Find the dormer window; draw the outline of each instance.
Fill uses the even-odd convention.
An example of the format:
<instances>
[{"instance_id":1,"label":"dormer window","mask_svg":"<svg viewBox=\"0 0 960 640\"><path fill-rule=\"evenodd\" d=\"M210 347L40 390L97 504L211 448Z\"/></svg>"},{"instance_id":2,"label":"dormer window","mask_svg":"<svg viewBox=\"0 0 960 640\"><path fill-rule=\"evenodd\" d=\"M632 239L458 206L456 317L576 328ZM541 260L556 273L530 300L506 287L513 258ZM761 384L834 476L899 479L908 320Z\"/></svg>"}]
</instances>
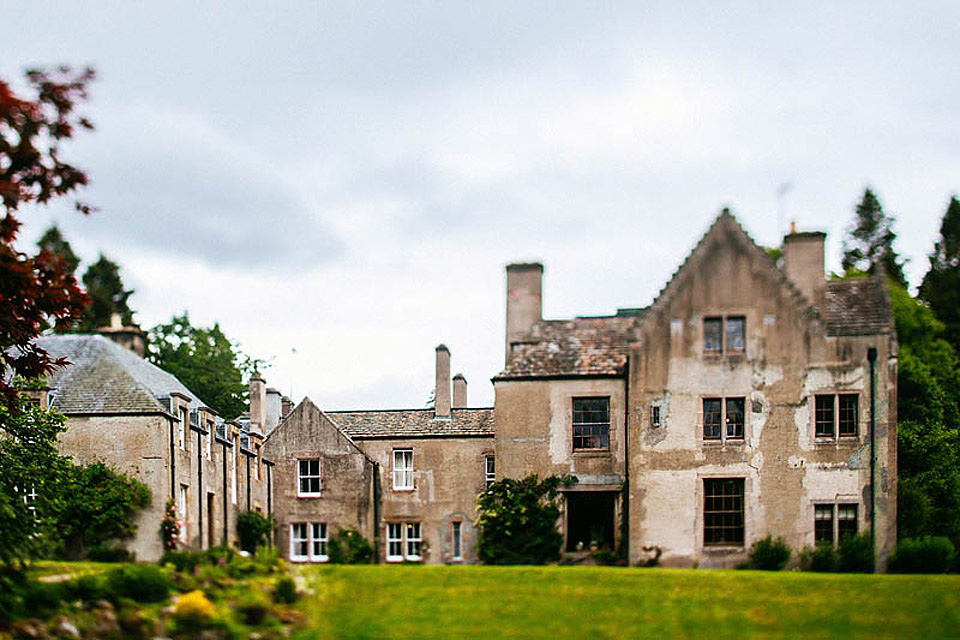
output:
<instances>
[{"instance_id":1,"label":"dormer window","mask_svg":"<svg viewBox=\"0 0 960 640\"><path fill-rule=\"evenodd\" d=\"M188 411L186 407L179 407L179 418L178 427L179 445L181 450L187 450L187 427L189 419Z\"/></svg>"}]
</instances>

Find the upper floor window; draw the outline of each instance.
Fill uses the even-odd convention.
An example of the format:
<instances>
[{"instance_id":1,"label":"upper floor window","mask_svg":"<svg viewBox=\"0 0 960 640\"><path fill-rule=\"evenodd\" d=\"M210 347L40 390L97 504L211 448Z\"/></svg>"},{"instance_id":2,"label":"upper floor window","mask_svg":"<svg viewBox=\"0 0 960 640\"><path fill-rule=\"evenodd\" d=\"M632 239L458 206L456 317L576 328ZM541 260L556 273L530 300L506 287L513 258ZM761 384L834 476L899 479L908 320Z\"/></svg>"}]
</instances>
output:
<instances>
[{"instance_id":1,"label":"upper floor window","mask_svg":"<svg viewBox=\"0 0 960 640\"><path fill-rule=\"evenodd\" d=\"M609 429L610 425L609 410L609 397L591 397L587 398L573 398L573 450L592 449L596 450L609 449Z\"/></svg>"},{"instance_id":2,"label":"upper floor window","mask_svg":"<svg viewBox=\"0 0 960 640\"><path fill-rule=\"evenodd\" d=\"M495 457L492 455L486 455L484 458L485 484L488 487L496 481L495 464Z\"/></svg>"},{"instance_id":3,"label":"upper floor window","mask_svg":"<svg viewBox=\"0 0 960 640\"><path fill-rule=\"evenodd\" d=\"M187 408L181 407L179 410L178 435L179 439L179 445L182 450L187 450L187 427L189 419Z\"/></svg>"},{"instance_id":4,"label":"upper floor window","mask_svg":"<svg viewBox=\"0 0 960 640\"><path fill-rule=\"evenodd\" d=\"M317 496L321 495L321 464L318 458L312 459L304 459L298 460L298 496L304 497Z\"/></svg>"},{"instance_id":5,"label":"upper floor window","mask_svg":"<svg viewBox=\"0 0 960 640\"><path fill-rule=\"evenodd\" d=\"M207 433L204 437L205 443L205 452L207 460L212 460L212 443L214 436L214 426L213 422L207 422L206 429L207 427Z\"/></svg>"},{"instance_id":6,"label":"upper floor window","mask_svg":"<svg viewBox=\"0 0 960 640\"><path fill-rule=\"evenodd\" d=\"M854 437L858 435L858 410L859 398L858 394L820 394L815 396L815 434L816 438Z\"/></svg>"},{"instance_id":7,"label":"upper floor window","mask_svg":"<svg viewBox=\"0 0 960 640\"><path fill-rule=\"evenodd\" d=\"M745 397L732 397L730 398L704 398L702 419L703 423L703 436L704 440L724 441L729 440L743 440L745 429Z\"/></svg>"},{"instance_id":8,"label":"upper floor window","mask_svg":"<svg viewBox=\"0 0 960 640\"><path fill-rule=\"evenodd\" d=\"M397 449L393 451L393 486L394 490L411 490L414 488L413 475L413 453L412 449Z\"/></svg>"},{"instance_id":9,"label":"upper floor window","mask_svg":"<svg viewBox=\"0 0 960 640\"><path fill-rule=\"evenodd\" d=\"M742 354L745 350L745 316L717 316L703 318L703 353L710 355L733 354Z\"/></svg>"}]
</instances>

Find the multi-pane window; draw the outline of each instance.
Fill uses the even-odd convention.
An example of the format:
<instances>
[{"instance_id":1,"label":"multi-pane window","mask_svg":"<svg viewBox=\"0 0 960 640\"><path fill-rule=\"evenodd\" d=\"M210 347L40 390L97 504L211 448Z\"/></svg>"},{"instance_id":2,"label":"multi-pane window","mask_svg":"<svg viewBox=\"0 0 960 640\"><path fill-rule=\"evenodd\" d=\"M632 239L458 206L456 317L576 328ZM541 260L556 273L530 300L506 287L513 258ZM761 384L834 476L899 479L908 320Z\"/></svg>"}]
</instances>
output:
<instances>
[{"instance_id":1,"label":"multi-pane window","mask_svg":"<svg viewBox=\"0 0 960 640\"><path fill-rule=\"evenodd\" d=\"M387 547L386 560L390 562L397 562L406 560L417 561L421 559L421 549L422 545L421 526L419 522L408 522L402 523L387 523L387 532L386 541Z\"/></svg>"},{"instance_id":2,"label":"multi-pane window","mask_svg":"<svg viewBox=\"0 0 960 640\"><path fill-rule=\"evenodd\" d=\"M814 505L814 539L816 544L837 545L845 536L858 534L858 505L849 503L842 504L820 504Z\"/></svg>"},{"instance_id":3,"label":"multi-pane window","mask_svg":"<svg viewBox=\"0 0 960 640\"><path fill-rule=\"evenodd\" d=\"M312 459L304 459L298 460L298 496L317 496L321 495L321 463L317 457Z\"/></svg>"},{"instance_id":4,"label":"multi-pane window","mask_svg":"<svg viewBox=\"0 0 960 640\"><path fill-rule=\"evenodd\" d=\"M704 504L703 508L704 528L704 546L726 546L733 545L742 546L744 542L744 478L704 478Z\"/></svg>"},{"instance_id":5,"label":"multi-pane window","mask_svg":"<svg viewBox=\"0 0 960 640\"><path fill-rule=\"evenodd\" d=\"M324 562L328 561L327 550L327 523L291 523L290 528L290 557L291 561L312 562Z\"/></svg>"},{"instance_id":6,"label":"multi-pane window","mask_svg":"<svg viewBox=\"0 0 960 640\"><path fill-rule=\"evenodd\" d=\"M485 484L488 487L496 481L495 464L495 457L492 455L486 455L484 458Z\"/></svg>"},{"instance_id":7,"label":"multi-pane window","mask_svg":"<svg viewBox=\"0 0 960 640\"><path fill-rule=\"evenodd\" d=\"M609 449L609 429L610 425L609 412L609 397L592 397L588 398L573 398L573 450L590 449Z\"/></svg>"},{"instance_id":8,"label":"multi-pane window","mask_svg":"<svg viewBox=\"0 0 960 640\"><path fill-rule=\"evenodd\" d=\"M179 445L182 450L187 450L187 427L189 418L187 409L182 406L179 410L178 435L179 439Z\"/></svg>"},{"instance_id":9,"label":"multi-pane window","mask_svg":"<svg viewBox=\"0 0 960 640\"><path fill-rule=\"evenodd\" d=\"M398 449L393 451L393 486L394 490L412 490L414 487L413 474L413 453L412 449Z\"/></svg>"},{"instance_id":10,"label":"multi-pane window","mask_svg":"<svg viewBox=\"0 0 960 640\"><path fill-rule=\"evenodd\" d=\"M815 436L819 438L832 438L838 435L842 437L854 437L858 435L858 412L859 398L858 394L820 394L815 396L814 407Z\"/></svg>"},{"instance_id":11,"label":"multi-pane window","mask_svg":"<svg viewBox=\"0 0 960 640\"><path fill-rule=\"evenodd\" d=\"M455 560L462 560L462 524L459 520L452 522L452 558Z\"/></svg>"},{"instance_id":12,"label":"multi-pane window","mask_svg":"<svg viewBox=\"0 0 960 640\"><path fill-rule=\"evenodd\" d=\"M211 422L207 422L207 433L204 437L205 443L205 452L207 460L212 460L212 443L214 436L214 424Z\"/></svg>"},{"instance_id":13,"label":"multi-pane window","mask_svg":"<svg viewBox=\"0 0 960 640\"><path fill-rule=\"evenodd\" d=\"M732 316L722 317L704 317L703 324L703 352L708 355L733 354L742 354L745 350L745 316Z\"/></svg>"},{"instance_id":14,"label":"multi-pane window","mask_svg":"<svg viewBox=\"0 0 960 640\"><path fill-rule=\"evenodd\" d=\"M179 488L178 501L178 516L180 519L179 536L180 542L186 542L188 539L187 525L188 521L188 486L181 484Z\"/></svg>"},{"instance_id":15,"label":"multi-pane window","mask_svg":"<svg viewBox=\"0 0 960 640\"><path fill-rule=\"evenodd\" d=\"M745 431L745 397L731 397L729 398L703 398L703 440L743 440Z\"/></svg>"}]
</instances>

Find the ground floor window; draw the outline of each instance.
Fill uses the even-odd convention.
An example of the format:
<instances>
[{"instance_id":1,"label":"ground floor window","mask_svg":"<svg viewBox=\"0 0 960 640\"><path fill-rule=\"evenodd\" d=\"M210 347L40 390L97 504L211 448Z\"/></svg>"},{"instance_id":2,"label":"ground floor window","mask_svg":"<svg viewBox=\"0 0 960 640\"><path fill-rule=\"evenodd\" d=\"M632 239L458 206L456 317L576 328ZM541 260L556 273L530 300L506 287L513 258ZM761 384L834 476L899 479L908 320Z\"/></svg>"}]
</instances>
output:
<instances>
[{"instance_id":1,"label":"ground floor window","mask_svg":"<svg viewBox=\"0 0 960 640\"><path fill-rule=\"evenodd\" d=\"M328 561L327 550L327 523L291 523L290 528L290 557L291 561L310 562L324 562Z\"/></svg>"},{"instance_id":2,"label":"ground floor window","mask_svg":"<svg viewBox=\"0 0 960 640\"><path fill-rule=\"evenodd\" d=\"M462 524L459 520L452 522L452 558L455 560L462 560Z\"/></svg>"},{"instance_id":3,"label":"ground floor window","mask_svg":"<svg viewBox=\"0 0 960 640\"><path fill-rule=\"evenodd\" d=\"M703 509L704 531L704 546L728 546L733 545L742 546L744 542L744 478L704 478L704 504Z\"/></svg>"},{"instance_id":4,"label":"ground floor window","mask_svg":"<svg viewBox=\"0 0 960 640\"><path fill-rule=\"evenodd\" d=\"M387 523L386 550L386 560L390 562L411 561L419 561L421 557L422 539L420 522L399 522L397 523Z\"/></svg>"},{"instance_id":5,"label":"ground floor window","mask_svg":"<svg viewBox=\"0 0 960 640\"><path fill-rule=\"evenodd\" d=\"M814 506L814 536L816 544L837 545L845 536L858 534L858 504L842 503L840 504L818 504Z\"/></svg>"}]
</instances>

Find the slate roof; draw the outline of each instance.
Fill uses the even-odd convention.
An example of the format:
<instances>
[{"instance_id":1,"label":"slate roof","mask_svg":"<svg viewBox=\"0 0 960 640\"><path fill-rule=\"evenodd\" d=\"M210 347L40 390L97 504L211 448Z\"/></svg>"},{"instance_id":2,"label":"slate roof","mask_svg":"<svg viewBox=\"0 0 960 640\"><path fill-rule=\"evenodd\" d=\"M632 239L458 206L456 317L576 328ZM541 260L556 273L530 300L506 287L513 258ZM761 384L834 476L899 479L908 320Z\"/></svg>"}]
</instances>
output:
<instances>
[{"instance_id":1,"label":"slate roof","mask_svg":"<svg viewBox=\"0 0 960 640\"><path fill-rule=\"evenodd\" d=\"M496 379L544 377L597 376L623 376L630 344L633 340L633 330L639 321L639 315L635 312L621 315L598 317L583 317L570 320L551 320L538 322L523 340L513 343L510 360Z\"/></svg>"},{"instance_id":2,"label":"slate roof","mask_svg":"<svg viewBox=\"0 0 960 640\"><path fill-rule=\"evenodd\" d=\"M392 438L459 437L494 436L494 410L490 408L470 408L468 409L451 409L451 419L434 419L434 409L347 411L329 411L324 413L347 435L354 440Z\"/></svg>"},{"instance_id":3,"label":"slate roof","mask_svg":"<svg viewBox=\"0 0 960 640\"><path fill-rule=\"evenodd\" d=\"M844 336L869 335L893 331L892 318L885 282L882 278L864 278L833 281L827 282L826 295L826 330L828 335Z\"/></svg>"},{"instance_id":4,"label":"slate roof","mask_svg":"<svg viewBox=\"0 0 960 640\"><path fill-rule=\"evenodd\" d=\"M39 337L37 343L55 358L63 357L72 363L66 367L54 369L47 384L54 389L53 407L66 414L121 414L154 413L168 410L160 399L176 391L190 398L193 405L207 406L175 377L123 347L100 335L55 335Z\"/></svg>"}]
</instances>

